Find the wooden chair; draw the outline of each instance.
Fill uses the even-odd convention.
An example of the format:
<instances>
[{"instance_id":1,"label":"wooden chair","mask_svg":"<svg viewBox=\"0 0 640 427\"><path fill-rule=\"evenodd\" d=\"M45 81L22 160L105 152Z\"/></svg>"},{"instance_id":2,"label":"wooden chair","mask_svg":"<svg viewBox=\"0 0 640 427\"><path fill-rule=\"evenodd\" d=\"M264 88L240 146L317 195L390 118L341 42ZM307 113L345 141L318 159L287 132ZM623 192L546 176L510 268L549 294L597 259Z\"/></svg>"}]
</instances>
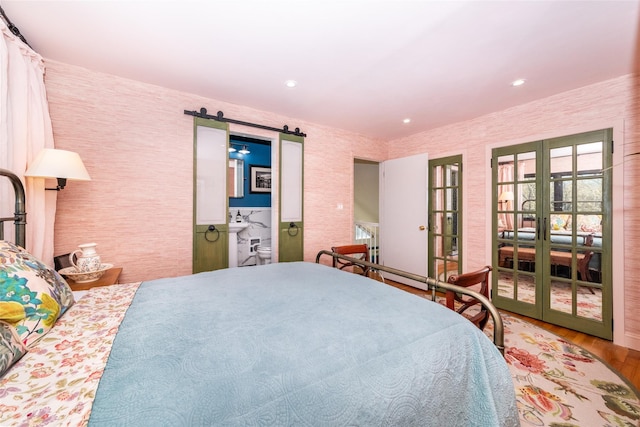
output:
<instances>
[{"instance_id":1,"label":"wooden chair","mask_svg":"<svg viewBox=\"0 0 640 427\"><path fill-rule=\"evenodd\" d=\"M451 291L446 291L446 306L450 309L462 314L478 327L483 330L489 318L489 312L477 299L462 295ZM473 272L450 276L447 281L448 283L463 287L470 287L476 285L480 285L479 293L485 297L489 298L488 290L489 274L492 270L490 266L486 266L483 268ZM463 314L468 308L480 304L480 311L472 315ZM455 302L462 304L456 311L455 307Z\"/></svg>"},{"instance_id":2,"label":"wooden chair","mask_svg":"<svg viewBox=\"0 0 640 427\"><path fill-rule=\"evenodd\" d=\"M369 261L369 249L367 244L351 244L353 245L335 246L331 248L332 252L358 259ZM333 267L343 269L351 267L351 271L358 272L354 269L362 270L361 275L368 276L370 269L369 267L363 267L357 264L340 259L333 258Z\"/></svg>"}]
</instances>

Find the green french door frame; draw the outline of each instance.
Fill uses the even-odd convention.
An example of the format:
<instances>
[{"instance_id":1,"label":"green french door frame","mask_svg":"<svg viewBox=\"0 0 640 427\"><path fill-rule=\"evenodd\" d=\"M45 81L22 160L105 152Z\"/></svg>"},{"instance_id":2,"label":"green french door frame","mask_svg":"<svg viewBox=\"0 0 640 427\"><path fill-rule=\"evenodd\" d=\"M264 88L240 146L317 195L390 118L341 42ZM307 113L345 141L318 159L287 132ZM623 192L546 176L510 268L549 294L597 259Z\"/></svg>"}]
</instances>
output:
<instances>
[{"instance_id":1,"label":"green french door frame","mask_svg":"<svg viewBox=\"0 0 640 427\"><path fill-rule=\"evenodd\" d=\"M462 186L462 154L438 159L429 160L428 215L428 276L445 282L450 275L462 273Z\"/></svg>"},{"instance_id":2,"label":"green french door frame","mask_svg":"<svg viewBox=\"0 0 640 427\"><path fill-rule=\"evenodd\" d=\"M492 153L493 213L493 254L492 297L495 304L500 308L607 339L612 339L611 197L612 129L607 129L495 149Z\"/></svg>"},{"instance_id":3,"label":"green french door frame","mask_svg":"<svg viewBox=\"0 0 640 427\"><path fill-rule=\"evenodd\" d=\"M304 182L303 177L304 163L304 138L288 134L281 133L279 140L279 217L278 249L279 262L303 261L304 257L303 220L303 194Z\"/></svg>"},{"instance_id":4,"label":"green french door frame","mask_svg":"<svg viewBox=\"0 0 640 427\"><path fill-rule=\"evenodd\" d=\"M492 300L497 307L537 319L543 319L543 287L539 284L543 283L541 262L543 249L538 226L543 213L538 211L536 201L543 200L542 191L543 184L537 183L542 174L542 157L542 144L538 141L519 145L494 149L492 154L493 208L493 247ZM532 253L535 258L531 259Z\"/></svg>"}]
</instances>

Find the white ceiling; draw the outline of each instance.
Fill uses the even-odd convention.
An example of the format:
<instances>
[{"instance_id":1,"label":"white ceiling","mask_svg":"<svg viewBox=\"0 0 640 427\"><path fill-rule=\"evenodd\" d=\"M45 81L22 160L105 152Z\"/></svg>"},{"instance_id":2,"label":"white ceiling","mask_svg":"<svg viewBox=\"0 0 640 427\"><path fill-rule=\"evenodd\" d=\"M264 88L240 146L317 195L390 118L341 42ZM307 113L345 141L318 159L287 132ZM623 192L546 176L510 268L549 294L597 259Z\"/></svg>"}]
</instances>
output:
<instances>
[{"instance_id":1,"label":"white ceiling","mask_svg":"<svg viewBox=\"0 0 640 427\"><path fill-rule=\"evenodd\" d=\"M0 5L35 50L45 58L195 94L385 139L392 139L474 117L633 72L639 59L638 26L640 1L546 1L308 0L58 1L0 0ZM189 110L205 107L214 115L218 105L184 105ZM515 78L526 78L526 84L516 88L509 85ZM297 80L298 86L290 90L283 83L289 79ZM285 123L263 123L279 128ZM401 122L406 117L412 118L408 125ZM292 129L301 125L287 122Z\"/></svg>"}]
</instances>

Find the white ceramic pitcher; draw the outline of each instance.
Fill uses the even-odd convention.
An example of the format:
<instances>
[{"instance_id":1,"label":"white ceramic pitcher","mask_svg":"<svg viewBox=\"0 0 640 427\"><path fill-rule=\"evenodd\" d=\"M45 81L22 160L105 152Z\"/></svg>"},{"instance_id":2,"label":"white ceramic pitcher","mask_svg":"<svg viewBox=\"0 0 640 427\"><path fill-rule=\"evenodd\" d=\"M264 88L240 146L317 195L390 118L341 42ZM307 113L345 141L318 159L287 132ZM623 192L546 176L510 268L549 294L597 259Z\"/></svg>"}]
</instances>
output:
<instances>
[{"instance_id":1,"label":"white ceramic pitcher","mask_svg":"<svg viewBox=\"0 0 640 427\"><path fill-rule=\"evenodd\" d=\"M88 243L77 246L81 249L76 250L69 255L69 262L75 267L78 272L91 272L100 270L101 266L101 260L96 251L97 243Z\"/></svg>"}]
</instances>

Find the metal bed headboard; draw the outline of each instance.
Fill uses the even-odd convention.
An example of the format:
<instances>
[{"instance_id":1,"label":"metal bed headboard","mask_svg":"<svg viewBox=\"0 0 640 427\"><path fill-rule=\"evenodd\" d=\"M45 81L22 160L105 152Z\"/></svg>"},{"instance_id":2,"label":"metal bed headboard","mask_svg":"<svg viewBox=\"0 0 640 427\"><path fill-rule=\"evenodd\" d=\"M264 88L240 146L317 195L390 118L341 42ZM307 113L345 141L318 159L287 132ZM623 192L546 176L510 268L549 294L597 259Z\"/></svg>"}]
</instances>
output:
<instances>
[{"instance_id":1,"label":"metal bed headboard","mask_svg":"<svg viewBox=\"0 0 640 427\"><path fill-rule=\"evenodd\" d=\"M0 240L4 240L4 221L14 221L15 231L15 243L19 246L25 248L26 225L25 194L23 185L19 178L13 173L4 169L0 169L0 176L8 177L13 186L15 195L15 212L13 217L0 217Z\"/></svg>"}]
</instances>

